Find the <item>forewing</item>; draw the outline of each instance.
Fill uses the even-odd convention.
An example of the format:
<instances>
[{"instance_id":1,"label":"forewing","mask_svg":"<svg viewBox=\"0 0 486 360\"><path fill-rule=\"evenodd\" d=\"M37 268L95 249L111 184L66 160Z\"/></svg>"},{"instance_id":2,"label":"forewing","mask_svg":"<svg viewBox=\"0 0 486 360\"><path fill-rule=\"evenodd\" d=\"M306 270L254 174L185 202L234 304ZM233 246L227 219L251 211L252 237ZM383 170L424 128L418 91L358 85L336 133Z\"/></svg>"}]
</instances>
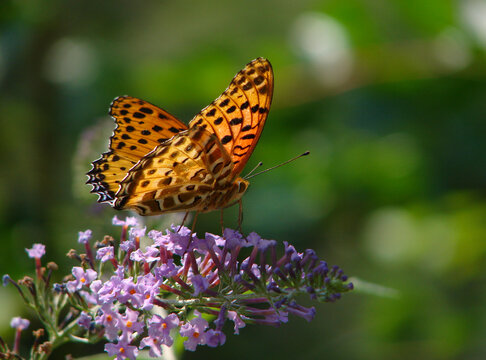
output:
<instances>
[{"instance_id":1,"label":"forewing","mask_svg":"<svg viewBox=\"0 0 486 360\"><path fill-rule=\"evenodd\" d=\"M224 147L230 155L234 165L232 172L233 177L239 174L246 164L258 141L267 118L272 99L274 82L273 81L273 71L269 60L258 58L249 63L236 75L222 95L205 108L189 123L189 127L198 126L203 127L216 134Z\"/></svg>"},{"instance_id":2,"label":"forewing","mask_svg":"<svg viewBox=\"0 0 486 360\"><path fill-rule=\"evenodd\" d=\"M129 169L133 166L144 156L160 144L166 141L182 130L186 130L187 126L165 111L145 101L130 96L120 96L113 101L110 108L110 115L114 118L116 125L114 132L110 139L109 151L102 154L101 158L92 163L93 167L87 174L89 178L87 182L93 186L91 192L99 194L98 202L112 202L122 180L127 174Z\"/></svg>"}]
</instances>

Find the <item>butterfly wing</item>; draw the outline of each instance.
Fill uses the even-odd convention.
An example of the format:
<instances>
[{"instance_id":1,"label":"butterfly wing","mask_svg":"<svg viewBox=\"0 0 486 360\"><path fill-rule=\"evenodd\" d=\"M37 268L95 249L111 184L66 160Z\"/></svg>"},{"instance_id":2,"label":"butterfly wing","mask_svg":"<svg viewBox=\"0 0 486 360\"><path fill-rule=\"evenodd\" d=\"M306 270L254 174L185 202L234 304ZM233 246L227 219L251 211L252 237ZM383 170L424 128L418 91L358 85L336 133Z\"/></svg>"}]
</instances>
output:
<instances>
[{"instance_id":1,"label":"butterfly wing","mask_svg":"<svg viewBox=\"0 0 486 360\"><path fill-rule=\"evenodd\" d=\"M105 153L97 160L92 163L93 167L87 174L89 178L87 182L93 186L91 192L99 194L98 202L112 202L121 182L131 168L144 156L160 144L171 138L179 132L187 129L186 125L167 112L145 101L130 96L120 96L113 101L110 108L110 114L116 122L116 127L110 139L109 151Z\"/></svg>"},{"instance_id":2,"label":"butterfly wing","mask_svg":"<svg viewBox=\"0 0 486 360\"><path fill-rule=\"evenodd\" d=\"M206 211L208 204L214 204L215 188L217 181L226 177L233 171L233 164L229 155L215 135L198 126L193 126L187 131L181 132L165 143L160 145L144 157L129 171L128 175L121 183L114 205L115 209L133 209L142 215L153 215L177 211Z\"/></svg>"},{"instance_id":3,"label":"butterfly wing","mask_svg":"<svg viewBox=\"0 0 486 360\"><path fill-rule=\"evenodd\" d=\"M230 156L234 164L231 176L235 177L243 170L258 141L264 126L272 100L274 83L273 78L273 71L269 60L258 58L249 63L236 75L222 95L205 108L190 121L189 127L197 126L202 127L215 134Z\"/></svg>"}]
</instances>

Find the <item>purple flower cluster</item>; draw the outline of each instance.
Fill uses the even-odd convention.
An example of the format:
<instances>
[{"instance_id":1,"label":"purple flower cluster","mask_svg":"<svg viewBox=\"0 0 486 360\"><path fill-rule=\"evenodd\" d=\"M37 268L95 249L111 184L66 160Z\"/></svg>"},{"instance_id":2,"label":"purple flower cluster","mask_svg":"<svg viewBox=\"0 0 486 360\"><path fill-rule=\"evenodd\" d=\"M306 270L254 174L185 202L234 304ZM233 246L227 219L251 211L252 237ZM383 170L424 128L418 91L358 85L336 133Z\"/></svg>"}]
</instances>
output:
<instances>
[{"instance_id":1,"label":"purple flower cluster","mask_svg":"<svg viewBox=\"0 0 486 360\"><path fill-rule=\"evenodd\" d=\"M185 337L184 348L194 351L199 344L214 347L225 344L226 337L222 330L227 319L233 323L235 335L247 324L253 323L277 326L288 321L288 314L297 315L311 321L315 314L315 309L301 306L295 300L297 295L305 293L320 301L333 301L339 298L341 293L352 289L352 285L337 267L329 269L324 261L320 261L311 249L299 254L292 245L285 243L283 255L277 256L277 241L265 240L254 232L245 237L235 230L225 229L223 236L206 233L204 238L199 238L187 228L175 226L163 233L152 229L148 234L153 243L142 249L139 240L145 236L146 228L139 228L135 218L128 218L124 221L115 218L112 224L122 226L121 238L118 246L113 239L96 244L96 258L99 262L89 259L91 231L80 232L80 242L85 245L88 254L80 267L73 267L72 274L74 279L61 286L77 307L83 310L78 319L78 324L89 332L102 331L108 342L105 348L109 355L122 359L136 359L139 349L148 348L150 356L161 357L163 345L171 346L174 341L173 336Z\"/></svg>"},{"instance_id":2,"label":"purple flower cluster","mask_svg":"<svg viewBox=\"0 0 486 360\"><path fill-rule=\"evenodd\" d=\"M315 309L297 304L298 295L307 294L312 300L331 302L340 298L341 294L353 288L339 267L328 267L311 249L301 253L284 241L283 252L274 240L264 240L256 232L245 236L231 229L225 229L222 236L206 233L202 239L185 227L175 226L164 232L153 230L146 235L146 229L139 226L136 218L119 219L115 217L112 224L122 227L119 241L108 236L92 245L92 230L80 231L78 242L84 246L84 255L71 250L69 256L81 264L72 268L71 275L64 283L54 284L53 291L49 291L51 274L58 267L53 262L42 268L41 258L45 253L45 247L38 243L26 252L35 259L37 278L33 279L27 277L15 283L7 274L3 278L4 284L10 283L15 286L26 303L37 310L40 319L48 319L47 324L60 324L54 341L36 342L34 349L46 354L52 352L52 347L60 345L59 339L89 343L98 341L102 336L107 340L104 351L118 359L136 359L141 349L146 349L151 357L162 357L162 346L172 346L175 341L182 341L186 350L194 351L199 344L214 347L225 344L226 338L223 328L228 320L236 334L249 323L277 326L288 321L289 315L297 315L309 321L315 317ZM17 330L14 352L18 349L20 333L29 323L17 317L12 324ZM142 239L151 240L148 246L141 246ZM61 314L66 314L64 320L57 318ZM39 340L42 332L36 334Z\"/></svg>"}]
</instances>

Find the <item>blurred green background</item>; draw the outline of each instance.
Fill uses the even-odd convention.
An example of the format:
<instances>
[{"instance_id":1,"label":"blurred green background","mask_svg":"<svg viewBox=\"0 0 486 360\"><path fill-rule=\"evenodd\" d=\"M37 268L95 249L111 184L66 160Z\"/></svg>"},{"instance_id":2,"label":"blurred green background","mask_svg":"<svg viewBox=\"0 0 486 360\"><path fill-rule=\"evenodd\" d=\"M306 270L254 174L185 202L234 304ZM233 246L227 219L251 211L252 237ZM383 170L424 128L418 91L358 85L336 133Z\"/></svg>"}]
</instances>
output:
<instances>
[{"instance_id":1,"label":"blurred green background","mask_svg":"<svg viewBox=\"0 0 486 360\"><path fill-rule=\"evenodd\" d=\"M78 248L76 232L90 228L99 240L105 233L117 235L120 229L110 226L112 215L126 216L96 202L84 175L101 152L106 151L108 138L115 125L106 112L113 97L128 94L157 104L186 122L221 93L238 70L255 57L264 56L272 62L275 74L274 100L265 130L244 174L260 160L268 167L310 149L311 155L285 167L254 178L244 200L244 231L255 231L268 238L292 242L298 249L313 248L330 263L342 266L347 274L397 291L398 296L389 298L354 291L335 304L317 305L317 317L310 324L297 317L278 329L248 325L239 336L228 335L226 346L184 354L184 359L429 359L486 359L486 0L367 0L125 1L50 1L4 0L0 2L0 149L1 159L0 196L1 273L8 273L16 279L34 270L23 249L38 241L47 244L47 259L58 262L64 275L73 263L63 255L71 248ZM0 288L0 335L12 342L11 316L29 316L11 288ZM197 231L219 231L219 213L200 215ZM161 227L178 220L177 215L146 219L148 227ZM236 225L237 209L228 209L225 216L228 227ZM52 357L60 360L68 350L79 356L82 351L69 345Z\"/></svg>"}]
</instances>

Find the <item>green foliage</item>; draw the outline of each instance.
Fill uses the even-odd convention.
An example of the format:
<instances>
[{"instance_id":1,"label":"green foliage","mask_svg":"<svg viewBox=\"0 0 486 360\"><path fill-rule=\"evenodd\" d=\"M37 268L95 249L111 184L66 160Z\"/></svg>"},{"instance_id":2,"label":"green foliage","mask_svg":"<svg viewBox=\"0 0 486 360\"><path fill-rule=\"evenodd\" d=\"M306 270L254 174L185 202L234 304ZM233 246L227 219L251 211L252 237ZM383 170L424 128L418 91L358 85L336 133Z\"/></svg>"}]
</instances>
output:
<instances>
[{"instance_id":1,"label":"green foliage","mask_svg":"<svg viewBox=\"0 0 486 360\"><path fill-rule=\"evenodd\" d=\"M357 294L318 312L314 324L297 324L272 331L256 328L230 340L224 347L187 355L183 358L246 359L250 350L254 359L339 357L345 359L452 359L485 357L486 279L486 168L483 161L486 150L486 36L477 21L486 18L482 1L406 0L374 1L257 1L221 2L119 1L3 1L0 5L0 103L1 115L0 150L3 171L0 182L0 231L5 251L0 252L0 272L19 276L30 268L21 253L35 242L44 242L62 267L63 255L73 246L79 229L91 228L98 234L115 212L107 206L96 205L83 181L93 159L108 146L103 137L88 143L89 131L100 132L113 126L106 110L114 96L129 94L157 104L186 122L221 93L235 72L252 59L261 56L269 58L275 70L275 94L267 125L247 169L262 160L268 167L310 149L311 155L297 162L253 179L244 200L244 231L258 231L262 236L292 241L306 247L317 248L328 259L343 266L347 274L399 291L398 300ZM219 230L219 214L200 215L197 228L202 232ZM236 210L226 210L228 227L236 224ZM148 220L168 224L174 217ZM10 330L1 326L2 337Z\"/></svg>"}]
</instances>

